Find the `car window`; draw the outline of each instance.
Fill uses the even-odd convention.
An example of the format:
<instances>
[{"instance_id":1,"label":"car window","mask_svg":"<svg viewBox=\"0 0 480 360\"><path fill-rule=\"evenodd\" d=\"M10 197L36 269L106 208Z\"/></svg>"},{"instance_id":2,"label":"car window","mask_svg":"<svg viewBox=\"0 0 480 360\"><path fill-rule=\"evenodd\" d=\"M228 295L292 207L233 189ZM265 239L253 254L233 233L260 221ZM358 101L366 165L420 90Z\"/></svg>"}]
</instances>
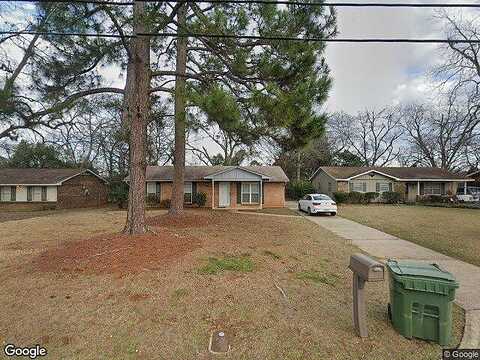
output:
<instances>
[{"instance_id":1,"label":"car window","mask_svg":"<svg viewBox=\"0 0 480 360\"><path fill-rule=\"evenodd\" d=\"M306 195L304 199L307 200L311 200L311 198L308 194L307 197Z\"/></svg>"},{"instance_id":2,"label":"car window","mask_svg":"<svg viewBox=\"0 0 480 360\"><path fill-rule=\"evenodd\" d=\"M315 200L331 200L331 198L326 195L314 195L313 198Z\"/></svg>"}]
</instances>

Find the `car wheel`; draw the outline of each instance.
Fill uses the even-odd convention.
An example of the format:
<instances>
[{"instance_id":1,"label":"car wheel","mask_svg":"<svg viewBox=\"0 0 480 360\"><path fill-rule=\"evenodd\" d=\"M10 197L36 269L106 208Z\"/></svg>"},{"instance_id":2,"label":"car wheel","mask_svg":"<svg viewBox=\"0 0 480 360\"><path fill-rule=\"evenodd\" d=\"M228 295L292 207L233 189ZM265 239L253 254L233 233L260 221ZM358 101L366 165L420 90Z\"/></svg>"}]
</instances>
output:
<instances>
[{"instance_id":1,"label":"car wheel","mask_svg":"<svg viewBox=\"0 0 480 360\"><path fill-rule=\"evenodd\" d=\"M308 215L311 216L313 215L311 211L311 209L312 208L308 207Z\"/></svg>"},{"instance_id":2,"label":"car wheel","mask_svg":"<svg viewBox=\"0 0 480 360\"><path fill-rule=\"evenodd\" d=\"M331 216L336 216L337 213L335 212L330 213Z\"/></svg>"}]
</instances>

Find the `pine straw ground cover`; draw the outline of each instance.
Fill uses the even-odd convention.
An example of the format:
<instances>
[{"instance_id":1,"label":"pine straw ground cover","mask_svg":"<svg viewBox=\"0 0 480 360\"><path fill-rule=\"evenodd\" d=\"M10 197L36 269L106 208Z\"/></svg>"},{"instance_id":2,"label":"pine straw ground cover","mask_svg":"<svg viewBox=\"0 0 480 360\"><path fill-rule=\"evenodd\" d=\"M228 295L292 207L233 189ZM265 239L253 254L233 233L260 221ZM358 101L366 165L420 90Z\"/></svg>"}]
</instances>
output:
<instances>
[{"instance_id":1,"label":"pine straw ground cover","mask_svg":"<svg viewBox=\"0 0 480 360\"><path fill-rule=\"evenodd\" d=\"M130 243L123 237L110 235L121 230L125 220L125 212L101 210L64 212L57 215L0 224L0 337L5 344L30 345L38 343L46 347L51 359L283 359L439 359L440 347L423 341L405 339L394 332L386 319L387 283L368 284L368 307L370 338L362 340L354 335L351 317L351 274L347 268L349 256L355 249L321 228L315 228L304 218L263 216L223 212L189 211L186 216L198 218L187 227L155 212L149 222L156 234L135 238L135 244ZM232 349L228 356L213 356L207 350L210 331L222 329L231 337ZM458 343L463 326L463 313L455 307L453 344ZM181 244L181 251L173 251Z\"/></svg>"}]
</instances>

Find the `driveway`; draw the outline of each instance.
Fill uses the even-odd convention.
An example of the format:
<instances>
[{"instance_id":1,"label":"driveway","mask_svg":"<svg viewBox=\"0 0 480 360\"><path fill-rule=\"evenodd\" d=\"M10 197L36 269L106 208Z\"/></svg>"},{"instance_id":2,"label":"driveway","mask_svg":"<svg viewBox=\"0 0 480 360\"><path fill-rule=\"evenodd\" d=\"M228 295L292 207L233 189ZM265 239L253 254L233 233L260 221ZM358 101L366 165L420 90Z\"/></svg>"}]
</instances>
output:
<instances>
[{"instance_id":1,"label":"driveway","mask_svg":"<svg viewBox=\"0 0 480 360\"><path fill-rule=\"evenodd\" d=\"M431 263L435 263L453 274L459 282L460 286L456 293L456 303L466 311L467 319L466 328L474 327L465 333L471 338L463 347L470 345L480 346L480 268L402 239L372 228L338 216L304 216L309 220L330 231L369 254L385 262L388 258L401 259L411 259ZM296 210L296 203L290 201L287 206Z\"/></svg>"}]
</instances>

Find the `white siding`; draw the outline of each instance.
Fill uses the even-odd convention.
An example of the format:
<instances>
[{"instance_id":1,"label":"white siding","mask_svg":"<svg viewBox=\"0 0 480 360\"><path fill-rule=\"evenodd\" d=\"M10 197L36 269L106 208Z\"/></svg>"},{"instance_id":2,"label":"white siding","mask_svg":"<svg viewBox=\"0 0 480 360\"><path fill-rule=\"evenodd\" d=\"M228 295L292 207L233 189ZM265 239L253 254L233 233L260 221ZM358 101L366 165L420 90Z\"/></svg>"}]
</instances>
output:
<instances>
[{"instance_id":1,"label":"white siding","mask_svg":"<svg viewBox=\"0 0 480 360\"><path fill-rule=\"evenodd\" d=\"M47 189L47 201L52 202L56 202L57 200L57 187L55 186L48 186Z\"/></svg>"},{"instance_id":2,"label":"white siding","mask_svg":"<svg viewBox=\"0 0 480 360\"><path fill-rule=\"evenodd\" d=\"M312 183L316 191L330 196L334 195L332 194L337 191L337 184L336 180L335 180L327 174L321 169L320 169L312 180Z\"/></svg>"},{"instance_id":3,"label":"white siding","mask_svg":"<svg viewBox=\"0 0 480 360\"><path fill-rule=\"evenodd\" d=\"M257 175L241 169L235 168L236 169L229 170L215 176L214 175L214 180L217 181L259 181L261 180L261 176Z\"/></svg>"},{"instance_id":4,"label":"white siding","mask_svg":"<svg viewBox=\"0 0 480 360\"><path fill-rule=\"evenodd\" d=\"M16 189L16 201L19 202L26 202L27 200L27 187L25 186L17 186Z\"/></svg>"}]
</instances>

